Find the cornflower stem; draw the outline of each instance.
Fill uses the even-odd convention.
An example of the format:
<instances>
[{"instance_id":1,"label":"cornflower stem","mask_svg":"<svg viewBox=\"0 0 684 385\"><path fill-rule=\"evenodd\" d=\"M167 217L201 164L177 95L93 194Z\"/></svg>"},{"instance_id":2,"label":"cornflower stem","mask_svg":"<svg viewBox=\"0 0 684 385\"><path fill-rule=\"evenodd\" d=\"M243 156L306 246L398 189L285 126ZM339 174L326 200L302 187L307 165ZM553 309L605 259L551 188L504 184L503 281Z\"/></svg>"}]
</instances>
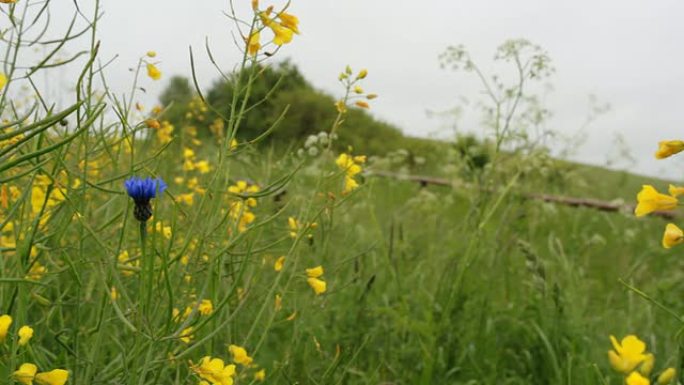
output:
<instances>
[{"instance_id":1,"label":"cornflower stem","mask_svg":"<svg viewBox=\"0 0 684 385\"><path fill-rule=\"evenodd\" d=\"M141 327L143 323L143 318L146 318L149 307L150 294L152 281L152 272L151 274L152 266L151 261L147 258L146 247L147 234L146 227L146 221L140 221L139 226L142 270L141 273L141 281L139 287L140 309L140 315ZM148 282L146 284L142 283L146 281ZM147 285L147 291L145 289Z\"/></svg>"}]
</instances>

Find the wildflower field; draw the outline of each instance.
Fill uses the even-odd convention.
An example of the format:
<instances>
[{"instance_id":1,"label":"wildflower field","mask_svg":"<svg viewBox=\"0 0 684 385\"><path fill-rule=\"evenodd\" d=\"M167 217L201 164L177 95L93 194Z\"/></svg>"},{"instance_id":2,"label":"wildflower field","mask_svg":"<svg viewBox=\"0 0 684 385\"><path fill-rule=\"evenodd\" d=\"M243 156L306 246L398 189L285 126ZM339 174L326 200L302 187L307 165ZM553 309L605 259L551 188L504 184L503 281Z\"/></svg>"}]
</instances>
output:
<instances>
[{"instance_id":1,"label":"wildflower field","mask_svg":"<svg viewBox=\"0 0 684 385\"><path fill-rule=\"evenodd\" d=\"M684 266L677 247L684 239L675 208L684 189L671 182L555 160L532 134L546 115L537 98L522 87L553 74L551 59L542 49L524 40L508 40L497 51L496 59L520 72L512 88L483 73L462 46L448 47L439 59L445 68L481 78L487 103L482 110L486 140L462 137L450 142L405 137L367 114L383 90L366 91L364 83L374 72L341 64L339 93L332 97L315 90L284 58L290 43L296 45L301 23L284 2L251 1L225 10L234 38L241 62L218 64L209 48L189 51L193 71L174 78L164 72L164 58L153 51L141 52L138 63L112 64L99 56L99 1L88 15L74 1L74 21L59 36L47 34L53 0L0 0L0 227L0 384L48 385L255 384L624 384L678 384L682 369ZM76 69L66 96L53 101L40 80L60 68ZM200 54L215 63L217 83L209 90L200 87L194 65ZM123 95L109 91L107 73L131 67L131 90ZM169 81L158 105L145 107L138 99L150 83ZM654 154L664 162L684 149L684 141L653 141ZM61 54L75 41L88 47L69 58ZM33 46L40 45L45 55L36 55Z\"/></svg>"}]
</instances>

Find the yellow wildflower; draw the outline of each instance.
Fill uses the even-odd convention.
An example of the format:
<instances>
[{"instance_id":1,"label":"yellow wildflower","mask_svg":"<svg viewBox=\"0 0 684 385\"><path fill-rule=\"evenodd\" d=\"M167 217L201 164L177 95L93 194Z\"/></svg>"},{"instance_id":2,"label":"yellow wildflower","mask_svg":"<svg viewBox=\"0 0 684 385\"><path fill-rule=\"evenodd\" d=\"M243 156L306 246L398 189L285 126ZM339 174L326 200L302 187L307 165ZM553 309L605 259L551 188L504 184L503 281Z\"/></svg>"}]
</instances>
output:
<instances>
[{"instance_id":1,"label":"yellow wildflower","mask_svg":"<svg viewBox=\"0 0 684 385\"><path fill-rule=\"evenodd\" d=\"M200 303L198 307L198 312L202 315L210 315L213 311L213 305L210 299L203 299Z\"/></svg>"},{"instance_id":2,"label":"yellow wildflower","mask_svg":"<svg viewBox=\"0 0 684 385\"><path fill-rule=\"evenodd\" d=\"M248 355L246 350L242 346L232 345L229 345L229 350L233 357L233 361L244 366L248 366L252 364L253 359Z\"/></svg>"},{"instance_id":3,"label":"yellow wildflower","mask_svg":"<svg viewBox=\"0 0 684 385\"><path fill-rule=\"evenodd\" d=\"M676 198L677 197L680 195L684 194L684 187L679 186L675 186L671 184L670 184L668 189L668 193L672 196Z\"/></svg>"},{"instance_id":4,"label":"yellow wildflower","mask_svg":"<svg viewBox=\"0 0 684 385\"><path fill-rule=\"evenodd\" d=\"M359 79L363 79L367 76L368 72L367 69L362 69L358 74L356 78Z\"/></svg>"},{"instance_id":5,"label":"yellow wildflower","mask_svg":"<svg viewBox=\"0 0 684 385\"><path fill-rule=\"evenodd\" d=\"M658 376L657 381L658 385L667 385L671 383L675 376L676 372L675 368L669 367L671 368L668 368L664 371Z\"/></svg>"},{"instance_id":6,"label":"yellow wildflower","mask_svg":"<svg viewBox=\"0 0 684 385\"><path fill-rule=\"evenodd\" d=\"M345 176L343 189L342 194L347 194L359 187L359 185L357 181L351 177L347 176Z\"/></svg>"},{"instance_id":7,"label":"yellow wildflower","mask_svg":"<svg viewBox=\"0 0 684 385\"><path fill-rule=\"evenodd\" d=\"M309 285L314 291L316 295L319 295L327 291L327 286L326 282L320 279L316 278L308 278L307 281Z\"/></svg>"},{"instance_id":8,"label":"yellow wildflower","mask_svg":"<svg viewBox=\"0 0 684 385\"><path fill-rule=\"evenodd\" d=\"M273 31L274 35L273 43L279 46L286 44L291 42L293 37L293 30L284 27L277 23L274 22L267 26Z\"/></svg>"},{"instance_id":9,"label":"yellow wildflower","mask_svg":"<svg viewBox=\"0 0 684 385\"><path fill-rule=\"evenodd\" d=\"M34 280L40 280L47 272L48 271L46 267L42 265L39 261L36 261L30 268L27 275L26 274L26 278Z\"/></svg>"},{"instance_id":10,"label":"yellow wildflower","mask_svg":"<svg viewBox=\"0 0 684 385\"><path fill-rule=\"evenodd\" d=\"M0 317L0 342L3 342L6 338L9 329L13 321L10 315L3 315L1 316Z\"/></svg>"},{"instance_id":11,"label":"yellow wildflower","mask_svg":"<svg viewBox=\"0 0 684 385\"><path fill-rule=\"evenodd\" d=\"M161 126L160 122L156 119L147 119L146 121L145 119L145 124L148 128L155 129L160 129L161 127Z\"/></svg>"},{"instance_id":12,"label":"yellow wildflower","mask_svg":"<svg viewBox=\"0 0 684 385\"><path fill-rule=\"evenodd\" d=\"M299 25L299 19L295 16L291 14L289 14L285 12L280 12L279 17L282 26L291 30L295 33L299 34L298 23Z\"/></svg>"},{"instance_id":13,"label":"yellow wildflower","mask_svg":"<svg viewBox=\"0 0 684 385\"><path fill-rule=\"evenodd\" d=\"M146 66L148 76L155 81L160 79L162 74L159 70L154 64L148 63Z\"/></svg>"},{"instance_id":14,"label":"yellow wildflower","mask_svg":"<svg viewBox=\"0 0 684 385\"><path fill-rule=\"evenodd\" d=\"M261 46L260 43L260 33L259 31L255 31L249 36L247 45L248 47L248 51L249 55L256 56Z\"/></svg>"},{"instance_id":15,"label":"yellow wildflower","mask_svg":"<svg viewBox=\"0 0 684 385\"><path fill-rule=\"evenodd\" d=\"M354 92L357 94L363 94L364 92L363 88L358 85L357 84L354 88Z\"/></svg>"},{"instance_id":16,"label":"yellow wildflower","mask_svg":"<svg viewBox=\"0 0 684 385\"><path fill-rule=\"evenodd\" d=\"M233 150L237 148L238 146L238 141L236 139L232 139L230 142L229 147L230 150Z\"/></svg>"},{"instance_id":17,"label":"yellow wildflower","mask_svg":"<svg viewBox=\"0 0 684 385\"><path fill-rule=\"evenodd\" d=\"M67 382L69 374L67 370L59 369L55 369L48 372L40 373L36 374L35 378L36 382L40 385L63 385Z\"/></svg>"},{"instance_id":18,"label":"yellow wildflower","mask_svg":"<svg viewBox=\"0 0 684 385\"><path fill-rule=\"evenodd\" d=\"M205 174L209 172L210 170L210 166L208 161L204 160L200 161L195 163L195 167L201 174Z\"/></svg>"},{"instance_id":19,"label":"yellow wildflower","mask_svg":"<svg viewBox=\"0 0 684 385\"><path fill-rule=\"evenodd\" d=\"M176 197L176 201L187 205L192 206L194 202L194 193L183 193L185 194L180 194Z\"/></svg>"},{"instance_id":20,"label":"yellow wildflower","mask_svg":"<svg viewBox=\"0 0 684 385\"><path fill-rule=\"evenodd\" d=\"M170 142L173 138L172 134L175 129L175 128L170 122L165 120L161 123L161 127L157 130L157 137L159 141L163 144Z\"/></svg>"},{"instance_id":21,"label":"yellow wildflower","mask_svg":"<svg viewBox=\"0 0 684 385\"><path fill-rule=\"evenodd\" d=\"M185 147L183 151L183 158L186 159L193 159L195 156L195 152L190 148Z\"/></svg>"},{"instance_id":22,"label":"yellow wildflower","mask_svg":"<svg viewBox=\"0 0 684 385\"><path fill-rule=\"evenodd\" d=\"M321 277L324 273L324 271L323 267L319 265L313 268L310 268L306 269L306 273L308 277L313 278L317 278Z\"/></svg>"},{"instance_id":23,"label":"yellow wildflower","mask_svg":"<svg viewBox=\"0 0 684 385\"><path fill-rule=\"evenodd\" d=\"M213 358L209 356L206 356L202 358L197 366L192 366L192 370L196 373L203 379L208 380L213 385L233 385L233 377L235 374L236 365L225 365L223 360L219 358Z\"/></svg>"},{"instance_id":24,"label":"yellow wildflower","mask_svg":"<svg viewBox=\"0 0 684 385\"><path fill-rule=\"evenodd\" d=\"M116 287L112 286L110 290L110 297L112 301L116 301L118 299L119 295L117 290Z\"/></svg>"},{"instance_id":25,"label":"yellow wildflower","mask_svg":"<svg viewBox=\"0 0 684 385\"><path fill-rule=\"evenodd\" d=\"M255 373L254 378L255 381L259 381L263 382L265 380L266 374L265 369L261 369Z\"/></svg>"},{"instance_id":26,"label":"yellow wildflower","mask_svg":"<svg viewBox=\"0 0 684 385\"><path fill-rule=\"evenodd\" d=\"M4 88L8 81L7 76L2 72L0 72L0 89Z\"/></svg>"},{"instance_id":27,"label":"yellow wildflower","mask_svg":"<svg viewBox=\"0 0 684 385\"><path fill-rule=\"evenodd\" d=\"M146 56L152 58L156 57L156 55L157 55L155 51L151 50L146 53Z\"/></svg>"},{"instance_id":28,"label":"yellow wildflower","mask_svg":"<svg viewBox=\"0 0 684 385\"><path fill-rule=\"evenodd\" d=\"M274 269L276 272L280 272L283 269L285 261L285 256L279 256L281 257L277 258L274 264Z\"/></svg>"},{"instance_id":29,"label":"yellow wildflower","mask_svg":"<svg viewBox=\"0 0 684 385\"><path fill-rule=\"evenodd\" d=\"M643 185L641 190L637 196L638 203L635 209L635 216L640 217L646 215L654 211L663 210L671 210L677 207L677 198L671 196L659 193L652 185Z\"/></svg>"},{"instance_id":30,"label":"yellow wildflower","mask_svg":"<svg viewBox=\"0 0 684 385\"><path fill-rule=\"evenodd\" d=\"M630 374L625 380L626 385L650 385L650 381L645 377L643 377L640 373L635 371Z\"/></svg>"},{"instance_id":31,"label":"yellow wildflower","mask_svg":"<svg viewBox=\"0 0 684 385\"><path fill-rule=\"evenodd\" d=\"M680 140L670 140L668 141L663 141L659 142L659 147L655 154L656 159L663 159L680 152L684 150L684 141Z\"/></svg>"},{"instance_id":32,"label":"yellow wildflower","mask_svg":"<svg viewBox=\"0 0 684 385\"><path fill-rule=\"evenodd\" d=\"M181 331L180 336L180 340L185 343L187 344L191 341L193 337L192 333L193 331L193 327L188 327Z\"/></svg>"},{"instance_id":33,"label":"yellow wildflower","mask_svg":"<svg viewBox=\"0 0 684 385\"><path fill-rule=\"evenodd\" d=\"M25 346L30 340L33 337L34 331L30 326L24 325L19 329L18 333L19 339L18 344L21 346Z\"/></svg>"},{"instance_id":34,"label":"yellow wildflower","mask_svg":"<svg viewBox=\"0 0 684 385\"><path fill-rule=\"evenodd\" d=\"M155 226L155 228L156 232L160 233L167 239L171 239L172 235L172 230L171 226L164 226L161 222L157 222Z\"/></svg>"},{"instance_id":35,"label":"yellow wildflower","mask_svg":"<svg viewBox=\"0 0 684 385\"><path fill-rule=\"evenodd\" d=\"M646 349L646 344L634 335L629 335L623 338L619 344L615 337L611 335L610 339L614 349L609 351L608 355L611 366L617 371L626 374L632 371L647 358L644 353Z\"/></svg>"},{"instance_id":36,"label":"yellow wildflower","mask_svg":"<svg viewBox=\"0 0 684 385\"><path fill-rule=\"evenodd\" d=\"M639 371L642 375L647 376L649 376L653 369L655 360L655 356L651 353L647 353L643 362L639 367Z\"/></svg>"},{"instance_id":37,"label":"yellow wildflower","mask_svg":"<svg viewBox=\"0 0 684 385\"><path fill-rule=\"evenodd\" d=\"M23 363L18 370L13 373L13 376L16 381L21 383L25 385L33 385L33 380L36 374L37 370L37 366L31 363Z\"/></svg>"},{"instance_id":38,"label":"yellow wildflower","mask_svg":"<svg viewBox=\"0 0 684 385\"><path fill-rule=\"evenodd\" d=\"M684 233L676 224L669 223L666 227L662 240L662 246L667 249L684 242Z\"/></svg>"},{"instance_id":39,"label":"yellow wildflower","mask_svg":"<svg viewBox=\"0 0 684 385\"><path fill-rule=\"evenodd\" d=\"M297 232L299 228L299 224L295 217L288 217L288 227L290 231L290 234L289 232L291 238L296 238L297 236Z\"/></svg>"}]
</instances>

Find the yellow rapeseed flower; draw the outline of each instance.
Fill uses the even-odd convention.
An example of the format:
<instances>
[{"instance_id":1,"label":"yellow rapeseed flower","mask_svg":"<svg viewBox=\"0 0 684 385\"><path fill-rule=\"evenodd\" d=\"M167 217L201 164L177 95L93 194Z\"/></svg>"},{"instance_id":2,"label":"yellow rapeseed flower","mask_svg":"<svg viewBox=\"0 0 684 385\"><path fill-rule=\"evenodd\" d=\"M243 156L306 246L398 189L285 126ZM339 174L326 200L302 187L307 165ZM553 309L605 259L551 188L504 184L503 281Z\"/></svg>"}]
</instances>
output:
<instances>
[{"instance_id":1,"label":"yellow rapeseed flower","mask_svg":"<svg viewBox=\"0 0 684 385\"><path fill-rule=\"evenodd\" d=\"M650 381L645 377L643 377L640 373L635 371L630 374L625 380L626 385L650 385Z\"/></svg>"},{"instance_id":2,"label":"yellow rapeseed flower","mask_svg":"<svg viewBox=\"0 0 684 385\"><path fill-rule=\"evenodd\" d=\"M14 379L22 384L27 385L32 385L37 371L37 365L30 363L23 363L18 370L13 373Z\"/></svg>"},{"instance_id":3,"label":"yellow rapeseed flower","mask_svg":"<svg viewBox=\"0 0 684 385\"><path fill-rule=\"evenodd\" d=\"M327 286L326 282L320 279L316 278L309 278L308 277L307 282L309 285L314 291L316 295L319 295L326 292L327 288Z\"/></svg>"},{"instance_id":4,"label":"yellow rapeseed flower","mask_svg":"<svg viewBox=\"0 0 684 385\"><path fill-rule=\"evenodd\" d=\"M247 46L249 55L255 56L258 52L261 47L260 42L260 33L259 31L255 31L249 36Z\"/></svg>"},{"instance_id":5,"label":"yellow rapeseed flower","mask_svg":"<svg viewBox=\"0 0 684 385\"><path fill-rule=\"evenodd\" d=\"M654 211L663 210L671 210L676 208L678 202L676 198L669 195L659 193L652 185L643 185L641 190L637 196L638 203L635 209L635 216L640 217L646 215Z\"/></svg>"},{"instance_id":6,"label":"yellow rapeseed flower","mask_svg":"<svg viewBox=\"0 0 684 385\"><path fill-rule=\"evenodd\" d=\"M647 376L649 376L653 369L655 361L655 356L651 353L647 353L645 358L641 365L639 367L639 371L642 375Z\"/></svg>"},{"instance_id":7,"label":"yellow rapeseed flower","mask_svg":"<svg viewBox=\"0 0 684 385\"><path fill-rule=\"evenodd\" d=\"M176 197L176 201L182 203L183 203L189 206L192 206L194 202L194 193L190 192L192 193L186 193L177 195Z\"/></svg>"},{"instance_id":8,"label":"yellow rapeseed flower","mask_svg":"<svg viewBox=\"0 0 684 385\"><path fill-rule=\"evenodd\" d=\"M663 235L662 242L662 246L667 249L684 242L684 233L676 224L668 223Z\"/></svg>"},{"instance_id":9,"label":"yellow rapeseed flower","mask_svg":"<svg viewBox=\"0 0 684 385\"><path fill-rule=\"evenodd\" d=\"M659 142L659 147L654 156L658 159L663 159L680 152L684 150L684 141L680 140L671 140L667 141L663 141Z\"/></svg>"},{"instance_id":10,"label":"yellow rapeseed flower","mask_svg":"<svg viewBox=\"0 0 684 385\"><path fill-rule=\"evenodd\" d=\"M145 119L145 124L148 128L155 129L160 129L161 127L161 126L160 122L156 119L151 118L146 120Z\"/></svg>"},{"instance_id":11,"label":"yellow rapeseed flower","mask_svg":"<svg viewBox=\"0 0 684 385\"><path fill-rule=\"evenodd\" d=\"M4 88L8 81L8 79L6 75L2 72L0 72L0 89Z\"/></svg>"},{"instance_id":12,"label":"yellow rapeseed flower","mask_svg":"<svg viewBox=\"0 0 684 385\"><path fill-rule=\"evenodd\" d=\"M213 305L210 299L203 299L200 303L198 307L198 312L202 315L210 315L213 311Z\"/></svg>"},{"instance_id":13,"label":"yellow rapeseed flower","mask_svg":"<svg viewBox=\"0 0 684 385\"><path fill-rule=\"evenodd\" d=\"M194 165L197 170L202 174L206 174L206 173L210 172L210 165L208 161L204 160L197 162Z\"/></svg>"},{"instance_id":14,"label":"yellow rapeseed flower","mask_svg":"<svg viewBox=\"0 0 684 385\"><path fill-rule=\"evenodd\" d=\"M317 278L321 277L324 273L324 271L323 267L319 265L313 268L310 268L306 269L306 273L308 277L313 278Z\"/></svg>"},{"instance_id":15,"label":"yellow rapeseed flower","mask_svg":"<svg viewBox=\"0 0 684 385\"><path fill-rule=\"evenodd\" d=\"M250 366L253 360L247 353L246 349L240 346L231 344L229 346L229 350L233 357L233 361L244 366Z\"/></svg>"},{"instance_id":16,"label":"yellow rapeseed flower","mask_svg":"<svg viewBox=\"0 0 684 385\"><path fill-rule=\"evenodd\" d=\"M30 340L33 337L34 331L30 326L24 325L19 329L18 333L19 339L18 344L21 346L25 346Z\"/></svg>"},{"instance_id":17,"label":"yellow rapeseed flower","mask_svg":"<svg viewBox=\"0 0 684 385\"><path fill-rule=\"evenodd\" d=\"M679 186L675 186L671 184L670 184L668 189L668 193L672 196L674 197L678 197L680 195L684 194L684 187Z\"/></svg>"},{"instance_id":18,"label":"yellow rapeseed flower","mask_svg":"<svg viewBox=\"0 0 684 385\"><path fill-rule=\"evenodd\" d=\"M213 358L209 356L205 356L200 361L198 365L191 367L193 371L199 375L202 379L206 380L213 385L233 385L233 377L235 374L236 365L225 365L223 360L219 358Z\"/></svg>"},{"instance_id":19,"label":"yellow rapeseed flower","mask_svg":"<svg viewBox=\"0 0 684 385\"><path fill-rule=\"evenodd\" d=\"M274 269L276 272L280 272L283 269L285 261L285 256L279 256L281 257L277 258L274 264Z\"/></svg>"},{"instance_id":20,"label":"yellow rapeseed flower","mask_svg":"<svg viewBox=\"0 0 684 385\"><path fill-rule=\"evenodd\" d=\"M148 76L155 81L160 79L162 75L160 71L154 64L148 63L146 66Z\"/></svg>"},{"instance_id":21,"label":"yellow rapeseed flower","mask_svg":"<svg viewBox=\"0 0 684 385\"><path fill-rule=\"evenodd\" d=\"M36 374L35 378L36 382L40 385L63 385L67 382L69 375L69 371L62 369L55 369L48 372L40 373Z\"/></svg>"},{"instance_id":22,"label":"yellow rapeseed flower","mask_svg":"<svg viewBox=\"0 0 684 385\"><path fill-rule=\"evenodd\" d=\"M657 381L658 385L667 385L671 383L675 376L676 372L675 368L669 367L671 368L668 368L664 371L658 376Z\"/></svg>"},{"instance_id":23,"label":"yellow rapeseed flower","mask_svg":"<svg viewBox=\"0 0 684 385\"><path fill-rule=\"evenodd\" d=\"M11 316L7 315L4 315L0 316L0 342L2 342L5 340L8 333L10 327L13 321Z\"/></svg>"},{"instance_id":24,"label":"yellow rapeseed flower","mask_svg":"<svg viewBox=\"0 0 684 385\"><path fill-rule=\"evenodd\" d=\"M193 327L189 327L184 329L183 329L180 334L179 339L183 342L187 344L191 341L193 337L192 333L193 331Z\"/></svg>"},{"instance_id":25,"label":"yellow rapeseed flower","mask_svg":"<svg viewBox=\"0 0 684 385\"><path fill-rule=\"evenodd\" d=\"M285 12L280 12L279 16L281 23L282 26L291 30L295 33L299 34L298 23L299 25L299 19L295 16L291 14L289 14Z\"/></svg>"},{"instance_id":26,"label":"yellow rapeseed flower","mask_svg":"<svg viewBox=\"0 0 684 385\"><path fill-rule=\"evenodd\" d=\"M255 381L259 381L263 382L265 380L266 374L265 369L261 369L255 373L254 378Z\"/></svg>"},{"instance_id":27,"label":"yellow rapeseed flower","mask_svg":"<svg viewBox=\"0 0 684 385\"><path fill-rule=\"evenodd\" d=\"M610 339L614 349L609 351L608 355L611 366L617 371L626 374L631 372L646 359L646 355L644 353L646 349L646 344L634 335L629 335L623 338L619 344L615 337L611 335Z\"/></svg>"}]
</instances>

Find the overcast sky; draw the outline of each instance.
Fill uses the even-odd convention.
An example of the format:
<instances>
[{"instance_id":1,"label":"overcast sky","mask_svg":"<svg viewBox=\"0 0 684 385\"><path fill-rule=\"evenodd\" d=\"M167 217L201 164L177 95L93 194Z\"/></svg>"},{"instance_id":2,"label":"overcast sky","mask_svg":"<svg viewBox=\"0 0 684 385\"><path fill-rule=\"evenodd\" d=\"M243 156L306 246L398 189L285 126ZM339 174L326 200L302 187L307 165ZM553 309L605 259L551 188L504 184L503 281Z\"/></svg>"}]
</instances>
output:
<instances>
[{"instance_id":1,"label":"overcast sky","mask_svg":"<svg viewBox=\"0 0 684 385\"><path fill-rule=\"evenodd\" d=\"M594 121L586 130L586 143L575 152L574 159L601 165L616 157L615 137L620 136L637 162L617 162L617 166L643 173L682 177L682 160L654 161L653 156L658 140L684 137L684 114L681 92L684 87L684 53L682 49L684 2L677 0L564 1L534 0L441 0L293 0L290 12L299 16L301 33L278 54L289 57L315 86L330 93L339 94L337 75L348 63L355 69L368 68L365 90L381 95L372 104L372 114L394 124L408 134L449 136L448 121L427 117L427 110L442 111L458 105L462 97L476 100L482 89L469 75L439 69L438 55L449 45L463 44L487 70L497 46L509 38L525 38L547 50L557 71L550 80L555 90L546 97L547 106L555 113L548 126L566 135L574 135L583 124L589 112L589 95L594 95L600 103L610 103L611 110ZM230 69L240 57L231 37L232 23L221 13L229 8L226 0L101 0L105 14L99 26L103 60L119 54L117 61L107 72L110 83L122 93L132 77L127 70L147 50L156 50L164 78L156 84L146 80L149 94L143 101L150 106L172 74L190 75L188 47L193 46L199 58L199 73L202 84L207 85L216 77L204 53L204 42L206 37L224 68ZM465 115L456 127L463 132L480 130L474 113ZM249 11L249 0L235 0L239 10ZM284 3L261 1L262 6ZM66 0L55 0L54 3L71 4Z\"/></svg>"}]
</instances>

